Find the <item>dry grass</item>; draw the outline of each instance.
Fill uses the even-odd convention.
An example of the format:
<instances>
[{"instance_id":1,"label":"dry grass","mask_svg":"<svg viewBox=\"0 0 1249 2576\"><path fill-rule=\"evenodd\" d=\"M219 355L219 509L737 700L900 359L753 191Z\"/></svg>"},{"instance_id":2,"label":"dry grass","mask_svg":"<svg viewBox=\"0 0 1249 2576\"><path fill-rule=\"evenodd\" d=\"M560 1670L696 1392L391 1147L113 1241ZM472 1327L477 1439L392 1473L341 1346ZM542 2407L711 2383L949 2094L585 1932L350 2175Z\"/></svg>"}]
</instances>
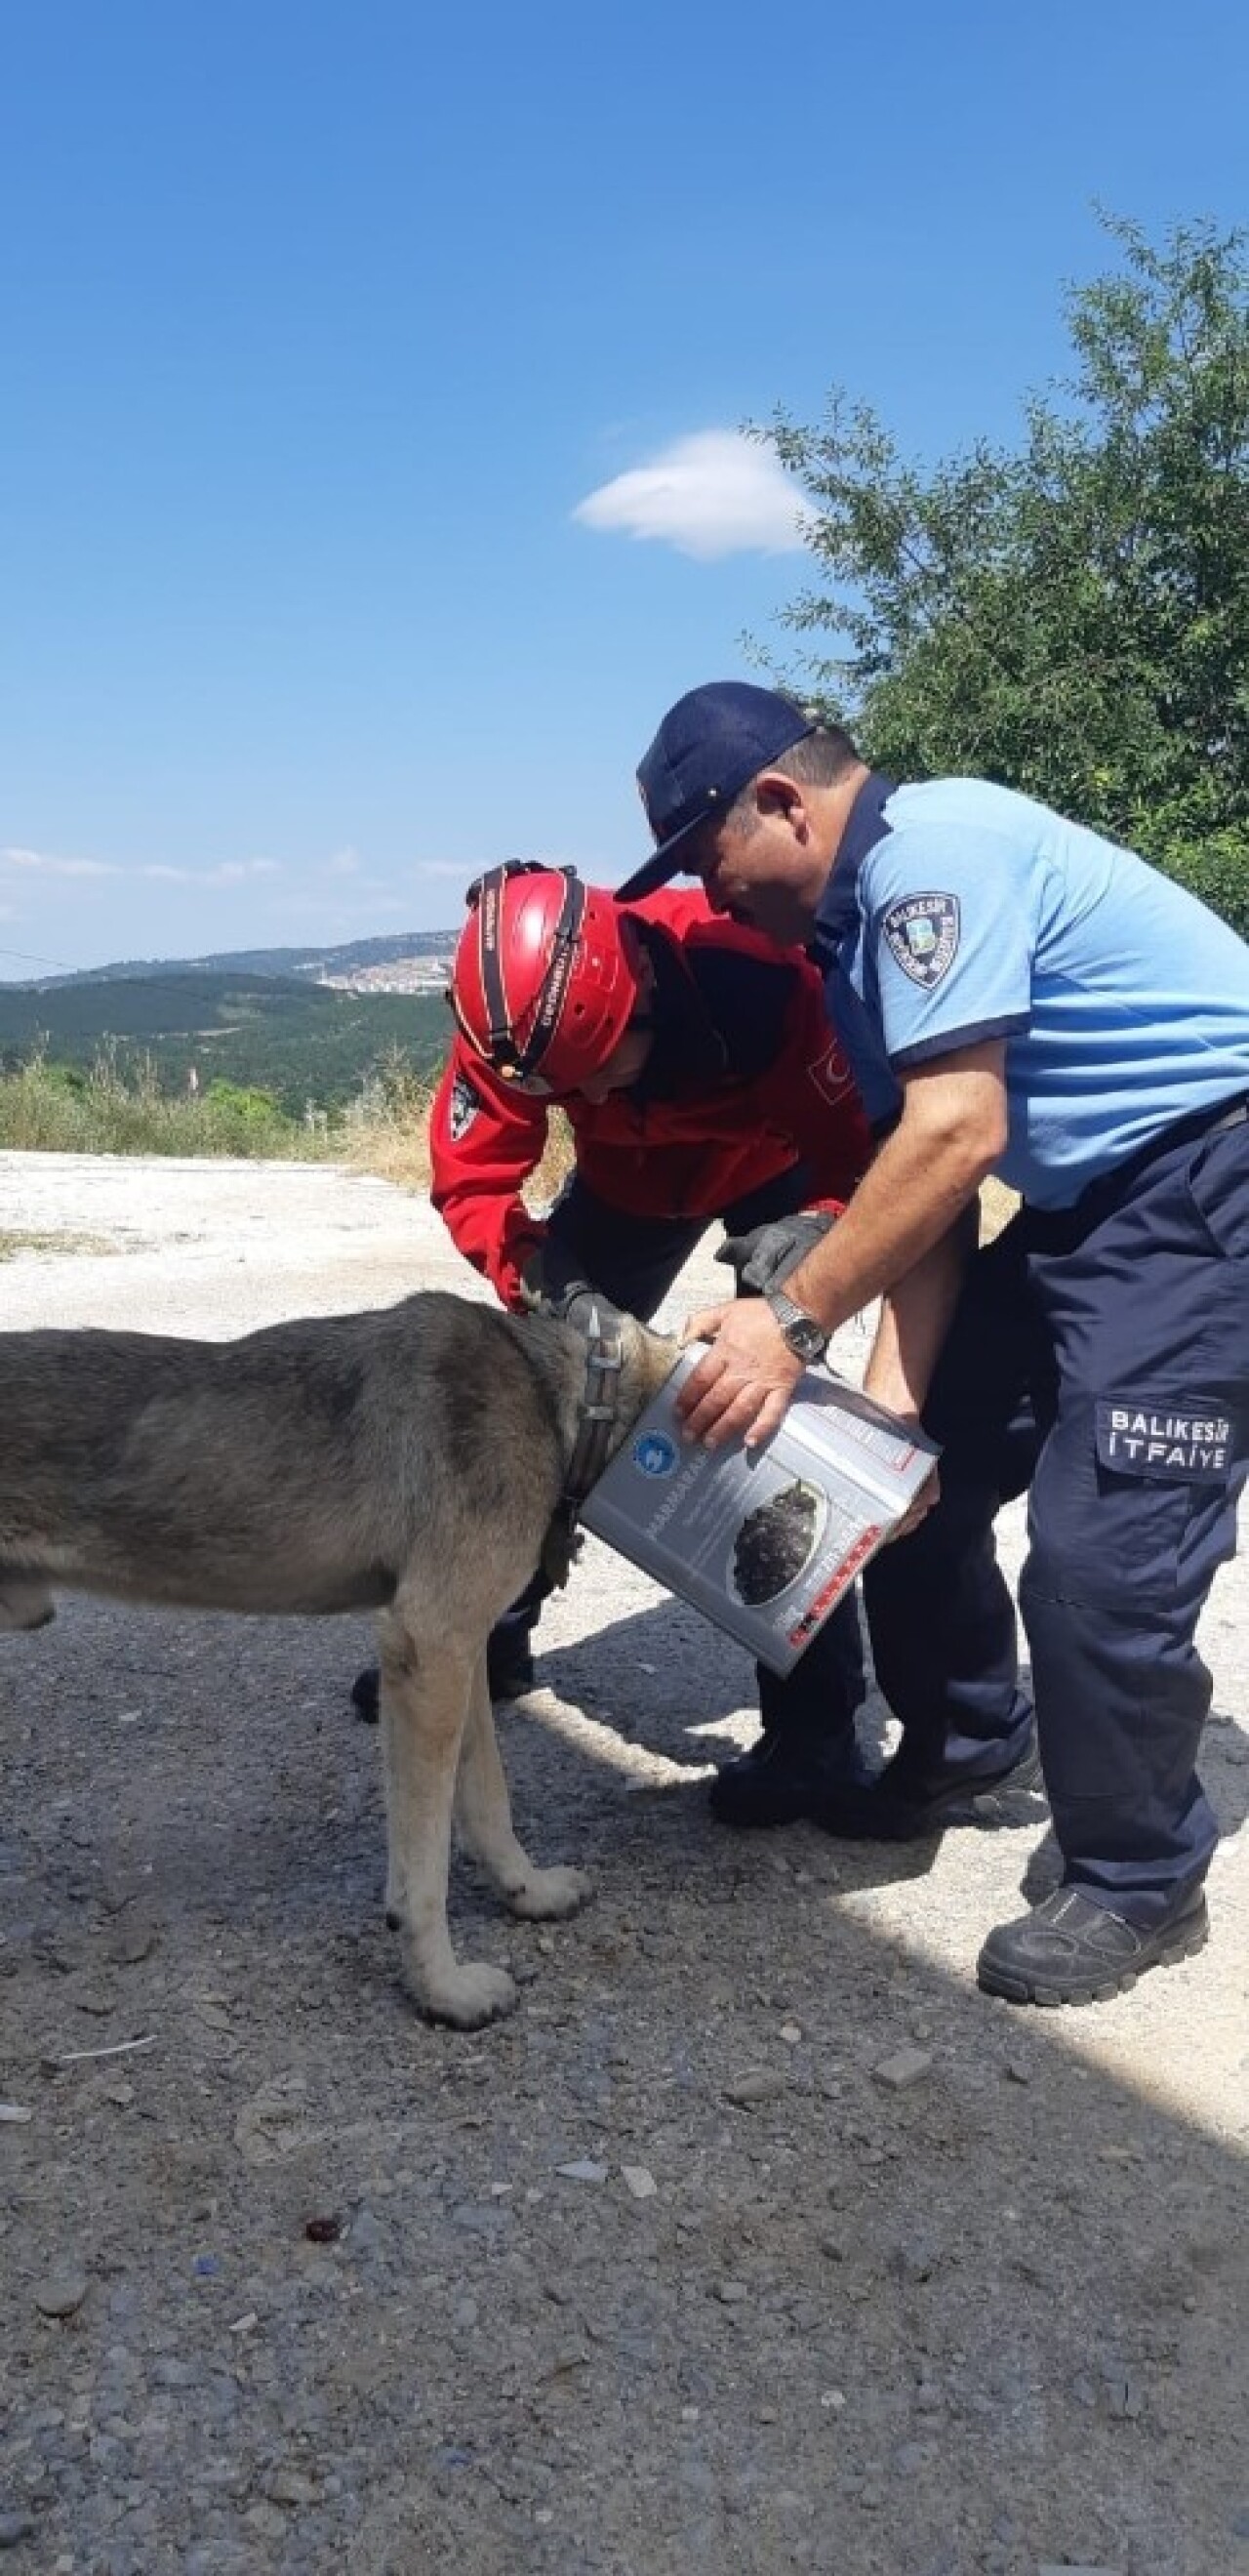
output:
<instances>
[{"instance_id":1,"label":"dry grass","mask_svg":"<svg viewBox=\"0 0 1249 2576\"><path fill-rule=\"evenodd\" d=\"M342 1141L342 1158L357 1168L414 1193L428 1191L431 1177L428 1132L433 1091L413 1087L411 1091L352 1123ZM526 1201L536 1207L550 1203L567 1177L574 1160L571 1131L562 1112L554 1109L549 1115L547 1144L542 1159L523 1189Z\"/></svg>"},{"instance_id":2,"label":"dry grass","mask_svg":"<svg viewBox=\"0 0 1249 2576\"><path fill-rule=\"evenodd\" d=\"M25 1255L58 1256L97 1254L114 1250L114 1246L101 1238L65 1232L0 1229L0 1262Z\"/></svg>"}]
</instances>

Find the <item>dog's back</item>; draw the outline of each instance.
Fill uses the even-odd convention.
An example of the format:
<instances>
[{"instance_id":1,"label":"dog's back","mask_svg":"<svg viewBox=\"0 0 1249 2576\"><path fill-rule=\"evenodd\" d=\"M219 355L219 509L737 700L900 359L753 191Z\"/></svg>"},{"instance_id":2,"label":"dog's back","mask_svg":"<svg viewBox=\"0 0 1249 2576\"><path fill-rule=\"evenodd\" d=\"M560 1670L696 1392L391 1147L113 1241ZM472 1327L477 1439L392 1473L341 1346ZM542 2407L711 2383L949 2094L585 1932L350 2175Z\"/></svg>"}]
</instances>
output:
<instances>
[{"instance_id":1,"label":"dog's back","mask_svg":"<svg viewBox=\"0 0 1249 2576\"><path fill-rule=\"evenodd\" d=\"M537 1367L521 1326L493 1308L429 1291L377 1312L285 1323L224 1344L93 1330L0 1334L0 1594L15 1602L20 1585L64 1585L137 1599L243 1610L318 1612L387 1603L418 1539L434 1565L487 1542L499 1514L516 1520L518 1488L531 1503L539 1537L559 1492L568 1433L561 1406L576 1393L577 1355L548 1340Z\"/></svg>"}]
</instances>

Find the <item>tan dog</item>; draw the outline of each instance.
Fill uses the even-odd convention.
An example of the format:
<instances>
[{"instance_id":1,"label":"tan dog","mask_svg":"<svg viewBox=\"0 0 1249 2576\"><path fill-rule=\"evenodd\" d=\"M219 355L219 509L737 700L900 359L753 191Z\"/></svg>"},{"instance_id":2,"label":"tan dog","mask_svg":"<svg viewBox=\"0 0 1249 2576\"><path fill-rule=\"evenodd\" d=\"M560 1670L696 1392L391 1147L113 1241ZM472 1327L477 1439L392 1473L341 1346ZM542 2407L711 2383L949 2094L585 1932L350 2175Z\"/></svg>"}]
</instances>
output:
<instances>
[{"instance_id":1,"label":"tan dog","mask_svg":"<svg viewBox=\"0 0 1249 2576\"><path fill-rule=\"evenodd\" d=\"M405 1936L405 1967L414 1996L429 2014L472 2028L510 2009L516 1990L504 1970L456 1961L447 1930L446 1896L452 1814L465 1844L514 1913L538 1920L572 1913L589 1890L577 1871L534 1866L515 1836L486 1683L485 1644L492 1625L535 1571L577 1447L587 1383L587 1340L569 1324L512 1316L453 1295L427 1292L380 1311L282 1324L225 1344L90 1329L0 1333L0 1628L34 1629L53 1615L52 1592L61 1587L154 1604L299 1615L379 1609L388 1840L387 1916ZM676 1347L623 1318L602 1464L670 1371Z\"/></svg>"}]
</instances>

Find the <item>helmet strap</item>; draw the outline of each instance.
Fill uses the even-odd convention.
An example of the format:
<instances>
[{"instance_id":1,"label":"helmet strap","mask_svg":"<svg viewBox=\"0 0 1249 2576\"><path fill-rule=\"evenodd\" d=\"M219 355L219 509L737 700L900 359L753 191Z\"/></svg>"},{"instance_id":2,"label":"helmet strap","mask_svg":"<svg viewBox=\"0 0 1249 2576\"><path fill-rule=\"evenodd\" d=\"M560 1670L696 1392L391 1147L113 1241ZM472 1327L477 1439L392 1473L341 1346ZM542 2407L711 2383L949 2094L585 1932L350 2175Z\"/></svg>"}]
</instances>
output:
<instances>
[{"instance_id":1,"label":"helmet strap","mask_svg":"<svg viewBox=\"0 0 1249 2576\"><path fill-rule=\"evenodd\" d=\"M509 863L489 872L475 888L481 982L488 1017L487 1050L490 1063L508 1079L519 1080L536 1073L558 1027L568 989L587 898L587 888L572 870L564 870L565 891L531 1028L522 1050L517 1047L506 998L501 953L502 903L508 876L530 872L532 863Z\"/></svg>"}]
</instances>

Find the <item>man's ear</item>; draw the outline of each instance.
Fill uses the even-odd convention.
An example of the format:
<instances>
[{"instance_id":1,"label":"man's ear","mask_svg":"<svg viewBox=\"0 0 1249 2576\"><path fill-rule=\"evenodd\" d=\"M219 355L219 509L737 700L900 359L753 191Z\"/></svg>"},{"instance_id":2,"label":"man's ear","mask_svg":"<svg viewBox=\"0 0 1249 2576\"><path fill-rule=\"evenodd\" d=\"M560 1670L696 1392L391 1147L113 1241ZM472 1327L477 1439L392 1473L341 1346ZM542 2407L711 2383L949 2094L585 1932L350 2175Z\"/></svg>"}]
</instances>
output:
<instances>
[{"instance_id":1,"label":"man's ear","mask_svg":"<svg viewBox=\"0 0 1249 2576\"><path fill-rule=\"evenodd\" d=\"M806 809L802 792L796 782L780 771L765 770L756 777L754 784L756 810L761 820L788 819L795 832L800 834L806 825Z\"/></svg>"}]
</instances>

